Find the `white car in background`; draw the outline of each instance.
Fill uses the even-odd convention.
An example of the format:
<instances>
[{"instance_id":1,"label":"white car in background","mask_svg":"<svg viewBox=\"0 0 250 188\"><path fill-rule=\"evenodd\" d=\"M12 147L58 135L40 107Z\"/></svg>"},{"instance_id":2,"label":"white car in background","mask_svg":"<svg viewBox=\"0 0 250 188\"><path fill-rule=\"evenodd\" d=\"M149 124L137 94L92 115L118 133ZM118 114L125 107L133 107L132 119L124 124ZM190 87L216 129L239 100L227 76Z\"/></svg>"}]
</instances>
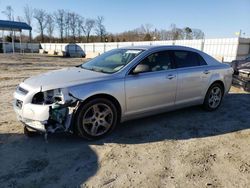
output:
<instances>
[{"instance_id":1,"label":"white car in background","mask_svg":"<svg viewBox=\"0 0 250 188\"><path fill-rule=\"evenodd\" d=\"M216 110L220 105L225 94L229 91L232 81L232 68L228 65L219 62L205 53L191 48L179 46L141 46L116 49L105 53L79 66L53 71L26 79L17 88L14 94L14 108L18 118L25 125L25 130L30 129L41 131L46 133L51 133L59 131L67 131L74 132L83 137L89 139L96 139L102 137L112 131L119 122L194 105L203 105L205 109L209 111Z\"/></svg>"}]
</instances>

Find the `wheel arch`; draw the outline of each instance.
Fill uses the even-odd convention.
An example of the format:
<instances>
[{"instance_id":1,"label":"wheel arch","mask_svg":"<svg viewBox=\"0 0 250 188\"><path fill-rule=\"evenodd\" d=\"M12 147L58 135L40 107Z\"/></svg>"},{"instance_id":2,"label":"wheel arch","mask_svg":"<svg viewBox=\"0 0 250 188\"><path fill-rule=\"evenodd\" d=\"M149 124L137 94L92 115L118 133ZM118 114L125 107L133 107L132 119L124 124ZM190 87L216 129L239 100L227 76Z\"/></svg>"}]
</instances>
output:
<instances>
[{"instance_id":1,"label":"wheel arch","mask_svg":"<svg viewBox=\"0 0 250 188\"><path fill-rule=\"evenodd\" d=\"M224 94L225 94L225 86L223 82L224 81L218 80L216 80L212 82L209 86L206 93L205 97L203 101L203 105L204 109L209 110L207 111L212 111L217 109L220 105ZM220 102L219 102L218 106L217 106L214 108L210 107L208 103L209 92L214 84L218 84L220 85L222 89L222 93Z\"/></svg>"},{"instance_id":2,"label":"wheel arch","mask_svg":"<svg viewBox=\"0 0 250 188\"><path fill-rule=\"evenodd\" d=\"M216 80L212 82L207 90L208 91L210 87L214 84L220 84L222 86L223 94L224 96L225 92L225 86L223 82L224 81L218 80Z\"/></svg>"},{"instance_id":3,"label":"wheel arch","mask_svg":"<svg viewBox=\"0 0 250 188\"><path fill-rule=\"evenodd\" d=\"M226 81L224 75L220 72L215 72L217 73L213 73L210 77L207 87L206 91L205 89L205 94L207 93L210 88L213 84L217 83L221 85L223 90L223 95L225 94L227 90Z\"/></svg>"},{"instance_id":4,"label":"wheel arch","mask_svg":"<svg viewBox=\"0 0 250 188\"><path fill-rule=\"evenodd\" d=\"M117 99L113 96L109 94L103 93L99 93L101 94L95 94L88 97L82 101L81 100L79 107L77 108L79 108L90 101L98 98L103 98L108 100L112 102L115 106L118 112L118 122L120 122L122 113L122 110L121 105ZM78 109L77 110L78 112Z\"/></svg>"}]
</instances>

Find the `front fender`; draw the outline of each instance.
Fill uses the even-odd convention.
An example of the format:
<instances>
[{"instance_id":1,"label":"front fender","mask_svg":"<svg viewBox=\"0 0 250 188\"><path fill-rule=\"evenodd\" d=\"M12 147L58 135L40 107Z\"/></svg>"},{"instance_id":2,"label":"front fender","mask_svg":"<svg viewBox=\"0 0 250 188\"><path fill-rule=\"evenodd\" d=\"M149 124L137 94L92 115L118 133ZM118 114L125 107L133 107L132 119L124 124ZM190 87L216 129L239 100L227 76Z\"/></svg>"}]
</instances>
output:
<instances>
[{"instance_id":1,"label":"front fender","mask_svg":"<svg viewBox=\"0 0 250 188\"><path fill-rule=\"evenodd\" d=\"M110 81L96 82L85 84L74 86L69 88L69 93L71 93L74 97L83 101L92 96L100 94L105 94L109 95L113 97L120 103L122 114L125 112L126 108L125 99L124 80L125 79L117 79Z\"/></svg>"}]
</instances>

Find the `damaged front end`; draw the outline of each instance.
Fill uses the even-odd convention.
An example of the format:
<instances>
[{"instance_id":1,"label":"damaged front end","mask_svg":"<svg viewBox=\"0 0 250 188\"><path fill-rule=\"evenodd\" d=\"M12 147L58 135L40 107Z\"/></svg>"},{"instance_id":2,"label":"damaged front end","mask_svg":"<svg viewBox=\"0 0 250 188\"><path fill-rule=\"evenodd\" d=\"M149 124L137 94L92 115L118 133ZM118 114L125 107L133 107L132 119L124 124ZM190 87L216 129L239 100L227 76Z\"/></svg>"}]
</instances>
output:
<instances>
[{"instance_id":1,"label":"damaged front end","mask_svg":"<svg viewBox=\"0 0 250 188\"><path fill-rule=\"evenodd\" d=\"M42 91L42 89L31 96L29 96L27 91L27 97L22 100L22 96L20 97L23 93L16 91L15 94L15 101L14 108L17 114L18 119L24 124L26 130L27 128L42 132L46 133L44 134L52 133L60 131L67 132L72 132L71 124L74 113L78 105L79 100L72 96L69 92L67 88L57 89L45 91Z\"/></svg>"}]
</instances>

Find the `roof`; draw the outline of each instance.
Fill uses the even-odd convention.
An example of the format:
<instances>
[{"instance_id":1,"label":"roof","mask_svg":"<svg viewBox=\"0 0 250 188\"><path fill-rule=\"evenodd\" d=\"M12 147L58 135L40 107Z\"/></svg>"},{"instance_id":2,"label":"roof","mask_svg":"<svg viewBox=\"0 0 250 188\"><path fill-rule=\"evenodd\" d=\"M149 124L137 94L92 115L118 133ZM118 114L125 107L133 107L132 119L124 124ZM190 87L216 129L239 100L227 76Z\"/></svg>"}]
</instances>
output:
<instances>
[{"instance_id":1,"label":"roof","mask_svg":"<svg viewBox=\"0 0 250 188\"><path fill-rule=\"evenodd\" d=\"M169 50L182 50L197 51L201 51L190 47L175 45L146 45L144 46L133 46L121 47L121 49L134 49L149 50L162 50L160 49Z\"/></svg>"},{"instance_id":2,"label":"roof","mask_svg":"<svg viewBox=\"0 0 250 188\"><path fill-rule=\"evenodd\" d=\"M0 30L19 30L17 31L26 30L32 30L32 27L26 23L22 22L10 21L4 20L0 20Z\"/></svg>"}]
</instances>

